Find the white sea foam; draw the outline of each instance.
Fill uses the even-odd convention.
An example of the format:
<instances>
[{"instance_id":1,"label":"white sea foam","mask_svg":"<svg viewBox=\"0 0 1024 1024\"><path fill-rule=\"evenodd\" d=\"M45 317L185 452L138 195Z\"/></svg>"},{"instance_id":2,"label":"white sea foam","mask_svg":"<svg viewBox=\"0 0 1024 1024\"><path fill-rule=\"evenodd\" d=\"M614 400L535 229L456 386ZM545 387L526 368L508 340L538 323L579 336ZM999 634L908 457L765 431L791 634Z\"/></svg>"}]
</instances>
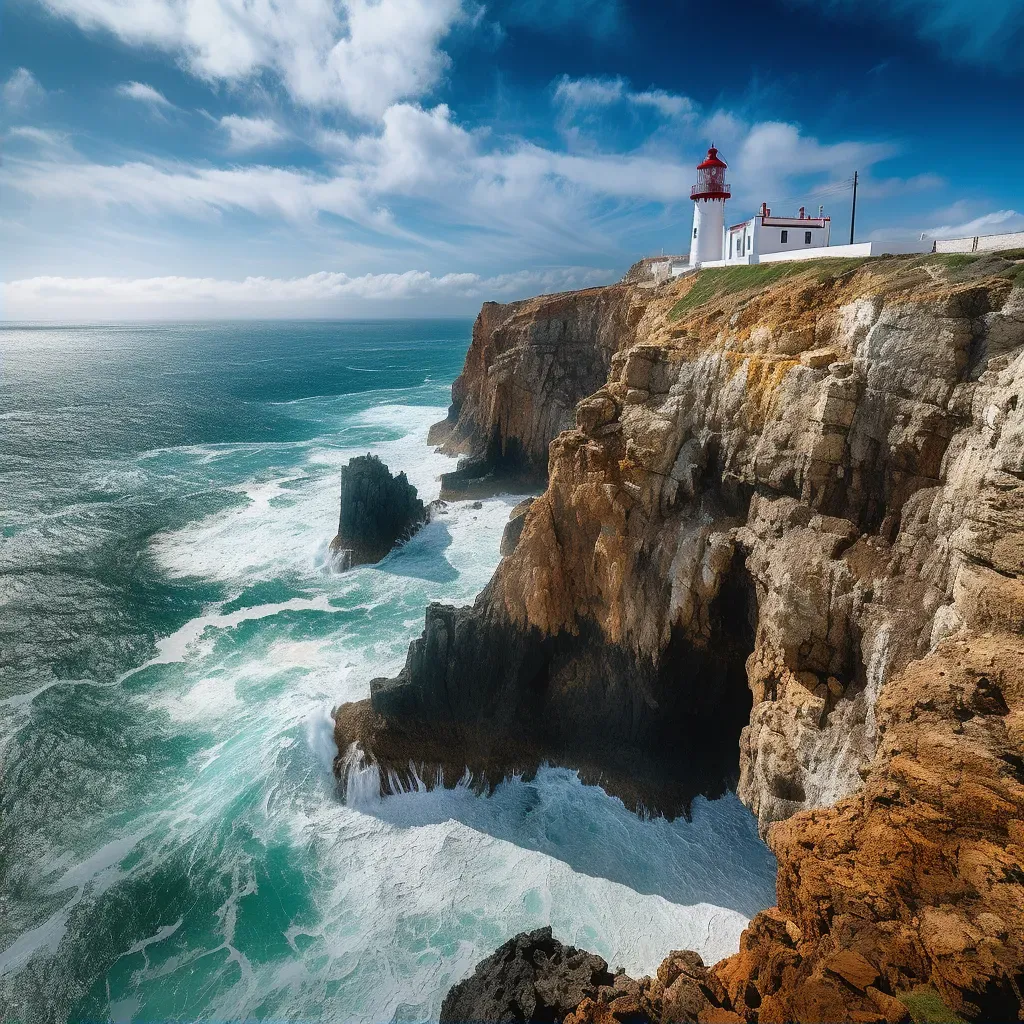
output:
<instances>
[{"instance_id":1,"label":"white sea foam","mask_svg":"<svg viewBox=\"0 0 1024 1024\"><path fill-rule=\"evenodd\" d=\"M229 582L247 582L278 577L282 573L307 575L325 566L328 545L337 523L340 468L353 457L369 451L381 458L394 473L405 471L425 502L438 497L440 474L454 467L454 459L434 452L422 443L428 425L443 414L443 408L392 405L351 416L351 422L367 428L400 433L399 437L343 447L310 446L302 450L300 463L289 472L270 479L251 481L228 488L246 496L247 502L183 528L156 537L153 551L162 568L175 578L198 577Z\"/></svg>"},{"instance_id":2,"label":"white sea foam","mask_svg":"<svg viewBox=\"0 0 1024 1024\"><path fill-rule=\"evenodd\" d=\"M452 790L415 791L381 800L375 771L358 765L348 775L348 801L335 792L332 706L367 695L371 677L396 673L432 599L464 604L474 598L494 570L502 530L517 494L474 503L457 501L382 562L340 574L323 572L325 550L337 517L337 471L347 458L369 450L409 477L428 501L438 493L437 476L454 464L423 445L425 430L444 410L392 405L349 414L337 403L335 429L364 439L335 445L337 434L275 454L251 476L210 482L235 491L244 503L153 539L152 554L166 574L221 584L226 596L157 644L156 656L118 682L132 682L125 695L159 717L162 731L198 742L187 772L133 830L77 864L46 865L72 887L66 905L0 955L0 966L21 966L35 950L57 950L78 907L115 882L168 872L187 850L190 886L210 885L220 895L202 914L190 909L126 944L107 983L108 1014L114 1021L177 1016L210 1019L270 1018L363 1021L436 1019L445 990L516 931L551 924L558 938L596 951L633 973L650 972L672 948L691 947L711 961L734 950L750 914L773 900L772 866L748 813L735 798L696 802L692 821L643 820L569 771L544 768L534 781L511 780L481 798L465 784ZM296 594L239 608L236 598L259 584ZM177 456L209 467L215 452L178 450Z\"/></svg>"}]
</instances>

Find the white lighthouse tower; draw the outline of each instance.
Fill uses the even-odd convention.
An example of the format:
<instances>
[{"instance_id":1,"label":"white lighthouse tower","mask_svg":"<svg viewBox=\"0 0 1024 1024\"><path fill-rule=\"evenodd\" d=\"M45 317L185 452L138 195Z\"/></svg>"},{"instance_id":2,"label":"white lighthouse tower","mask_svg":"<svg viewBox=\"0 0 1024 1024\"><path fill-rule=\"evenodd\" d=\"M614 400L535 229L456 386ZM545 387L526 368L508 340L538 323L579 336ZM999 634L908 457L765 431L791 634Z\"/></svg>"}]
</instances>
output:
<instances>
[{"instance_id":1,"label":"white lighthouse tower","mask_svg":"<svg viewBox=\"0 0 1024 1024\"><path fill-rule=\"evenodd\" d=\"M731 197L730 185L725 182L726 163L719 158L717 149L712 145L705 160L697 165L697 183L691 188L691 198L694 202L694 213L690 252L690 267L696 267L704 262L723 259L725 219L725 201Z\"/></svg>"}]
</instances>

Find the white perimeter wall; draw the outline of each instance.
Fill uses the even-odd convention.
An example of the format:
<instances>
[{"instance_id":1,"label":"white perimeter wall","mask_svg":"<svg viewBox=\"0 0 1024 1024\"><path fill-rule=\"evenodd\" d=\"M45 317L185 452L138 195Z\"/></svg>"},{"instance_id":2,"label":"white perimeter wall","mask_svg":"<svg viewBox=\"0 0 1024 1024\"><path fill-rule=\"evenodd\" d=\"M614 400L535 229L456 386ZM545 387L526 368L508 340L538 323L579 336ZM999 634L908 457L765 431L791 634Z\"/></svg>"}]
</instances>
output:
<instances>
[{"instance_id":1,"label":"white perimeter wall","mask_svg":"<svg viewBox=\"0 0 1024 1024\"><path fill-rule=\"evenodd\" d=\"M935 240L935 251L941 253L967 253L981 251L989 251L1021 247L1024 246L1024 232L1008 233L939 240Z\"/></svg>"},{"instance_id":2,"label":"white perimeter wall","mask_svg":"<svg viewBox=\"0 0 1024 1024\"><path fill-rule=\"evenodd\" d=\"M868 242L825 247L807 248L797 251L769 253L759 256L759 263L766 263L807 259L827 258L879 256L887 254L927 253L931 251L931 241L914 240L901 242Z\"/></svg>"}]
</instances>

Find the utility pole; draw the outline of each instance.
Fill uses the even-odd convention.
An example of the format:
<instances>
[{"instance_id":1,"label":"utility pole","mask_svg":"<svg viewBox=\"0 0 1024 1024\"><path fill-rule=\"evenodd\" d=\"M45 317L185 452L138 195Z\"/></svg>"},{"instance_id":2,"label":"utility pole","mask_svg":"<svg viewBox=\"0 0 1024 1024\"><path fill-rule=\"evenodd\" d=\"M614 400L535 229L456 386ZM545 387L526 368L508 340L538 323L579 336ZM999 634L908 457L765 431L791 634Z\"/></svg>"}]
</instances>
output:
<instances>
[{"instance_id":1,"label":"utility pole","mask_svg":"<svg viewBox=\"0 0 1024 1024\"><path fill-rule=\"evenodd\" d=\"M858 185L858 172L855 171L853 179L853 193L851 213L850 244L854 244L855 219L856 215L857 183Z\"/></svg>"}]
</instances>

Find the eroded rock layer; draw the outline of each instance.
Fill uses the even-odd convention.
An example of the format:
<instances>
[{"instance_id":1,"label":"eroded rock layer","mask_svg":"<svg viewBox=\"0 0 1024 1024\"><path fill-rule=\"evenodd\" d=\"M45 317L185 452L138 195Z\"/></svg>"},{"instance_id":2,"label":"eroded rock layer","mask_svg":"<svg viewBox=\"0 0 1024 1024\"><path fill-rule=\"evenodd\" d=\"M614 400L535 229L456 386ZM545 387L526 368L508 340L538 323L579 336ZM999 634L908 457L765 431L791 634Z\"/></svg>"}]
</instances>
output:
<instances>
[{"instance_id":1,"label":"eroded rock layer","mask_svg":"<svg viewBox=\"0 0 1024 1024\"><path fill-rule=\"evenodd\" d=\"M428 440L450 454L464 455L458 470L442 476L442 498L474 496L505 488L526 489L546 478L549 443L554 436L573 425L576 403L599 388L607 378L612 355L634 329L643 310L634 302L634 290L623 285L553 295L511 304L485 303L473 327L473 339L463 372L454 383L448 418L432 427Z\"/></svg>"},{"instance_id":2,"label":"eroded rock layer","mask_svg":"<svg viewBox=\"0 0 1024 1024\"><path fill-rule=\"evenodd\" d=\"M1010 257L907 257L707 270L658 290L620 286L483 309L453 400L453 413L436 434L498 467L503 459L538 470L547 455L547 490L527 508L518 541L472 609L433 608L399 678L374 683L370 701L336 713L339 749L355 744L383 766L382 788L415 764L424 777L454 782L467 764L489 779L549 757L575 764L640 802L675 811L694 792L717 792L738 770L738 789L779 858L779 908L754 919L740 954L710 969L723 985L711 1009L757 1020L890 1019L893 993L924 983L965 1016L1012 1020L1020 1003L1024 893L1020 843L1024 806L1020 637L1024 619L1024 266ZM632 759L648 778L614 780ZM423 741L445 729L444 757ZM674 779L669 791L644 788L648 779Z\"/></svg>"}]
</instances>

